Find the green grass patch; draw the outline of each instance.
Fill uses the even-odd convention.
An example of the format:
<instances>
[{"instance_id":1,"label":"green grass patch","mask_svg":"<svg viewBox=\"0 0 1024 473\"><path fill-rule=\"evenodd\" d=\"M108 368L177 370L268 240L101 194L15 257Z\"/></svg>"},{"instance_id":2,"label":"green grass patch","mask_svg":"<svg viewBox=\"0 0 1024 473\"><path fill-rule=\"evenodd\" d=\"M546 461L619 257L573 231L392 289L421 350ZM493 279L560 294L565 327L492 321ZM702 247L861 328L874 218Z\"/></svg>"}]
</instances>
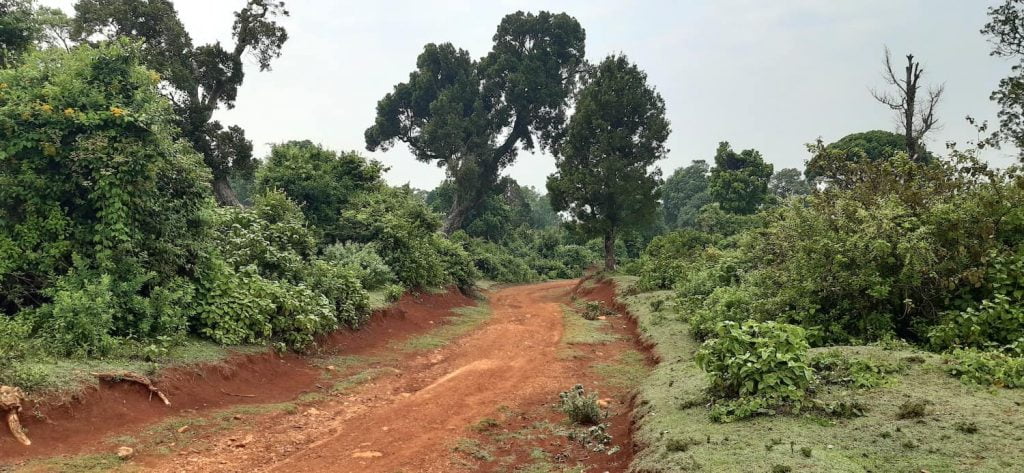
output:
<instances>
[{"instance_id":1,"label":"green grass patch","mask_svg":"<svg viewBox=\"0 0 1024 473\"><path fill-rule=\"evenodd\" d=\"M1019 406L1024 404L1024 393L1019 390L990 390L969 387L947 374L941 356L913 351L906 347L860 346L811 350L814 354L836 350L847 359L866 359L896 365L906 365L893 382L867 389L838 385L825 385L814 396L824 402L857 402L864 407L864 416L848 418L833 417L817 412L760 417L729 423L711 422L705 402L706 376L692 360L698 344L689 334L686 323L669 309L653 310L651 301L673 296L669 290L624 296L637 278L616 276L621 299L637 319L640 335L653 344L661 363L641 382L637 401L635 441L644 446L634 459L632 470L650 472L700 471L705 472L762 471L797 471L859 472L874 471L984 472L1013 471L1024 463L1024 415ZM928 403L921 417L906 417L907 405L922 400ZM680 448L682 438L687 448Z\"/></svg>"},{"instance_id":2,"label":"green grass patch","mask_svg":"<svg viewBox=\"0 0 1024 473\"><path fill-rule=\"evenodd\" d=\"M384 367L380 368L372 368L364 370L343 379L332 386L331 393L336 394L344 392L385 375L397 373L399 370L389 367Z\"/></svg>"},{"instance_id":3,"label":"green grass patch","mask_svg":"<svg viewBox=\"0 0 1024 473\"><path fill-rule=\"evenodd\" d=\"M606 331L607 325L607 320L587 320L582 317L575 308L567 306L563 306L563 322L564 330L562 340L565 344L571 345L580 344L597 344L608 343L617 340L617 336Z\"/></svg>"},{"instance_id":4,"label":"green grass patch","mask_svg":"<svg viewBox=\"0 0 1024 473\"><path fill-rule=\"evenodd\" d=\"M636 387L645 379L649 372L644 355L638 351L632 349L623 352L613 361L605 363L599 363L593 366L594 372L612 386L624 389L631 389Z\"/></svg>"},{"instance_id":5,"label":"green grass patch","mask_svg":"<svg viewBox=\"0 0 1024 473\"><path fill-rule=\"evenodd\" d=\"M115 471L137 471L131 465L127 465L114 454L86 454L84 455L56 457L31 461L22 466L18 471L25 472L77 473L97 473Z\"/></svg>"},{"instance_id":6,"label":"green grass patch","mask_svg":"<svg viewBox=\"0 0 1024 473\"><path fill-rule=\"evenodd\" d=\"M474 439L464 438L459 438L451 449L455 452L464 454L475 460L483 462L489 462L495 460L491 449L485 446L480 442Z\"/></svg>"},{"instance_id":7,"label":"green grass patch","mask_svg":"<svg viewBox=\"0 0 1024 473\"><path fill-rule=\"evenodd\" d=\"M89 387L96 386L98 381L90 372L111 371L131 371L151 377L162 369L220 362L236 353L250 353L266 350L266 346L247 346L225 347L206 340L190 339L184 343L146 356L143 350L137 347L124 347L108 357L99 359L31 358L15 362L8 366L0 367L0 385L10 385L20 387L31 396L46 396L69 397ZM146 361L147 356L155 361Z\"/></svg>"},{"instance_id":8,"label":"green grass patch","mask_svg":"<svg viewBox=\"0 0 1024 473\"><path fill-rule=\"evenodd\" d=\"M489 319L492 313L489 304L481 303L476 306L461 307L452 310L457 316L450 317L439 327L426 334L414 337L399 344L398 349L408 352L433 350L444 346L454 340L470 332Z\"/></svg>"}]
</instances>

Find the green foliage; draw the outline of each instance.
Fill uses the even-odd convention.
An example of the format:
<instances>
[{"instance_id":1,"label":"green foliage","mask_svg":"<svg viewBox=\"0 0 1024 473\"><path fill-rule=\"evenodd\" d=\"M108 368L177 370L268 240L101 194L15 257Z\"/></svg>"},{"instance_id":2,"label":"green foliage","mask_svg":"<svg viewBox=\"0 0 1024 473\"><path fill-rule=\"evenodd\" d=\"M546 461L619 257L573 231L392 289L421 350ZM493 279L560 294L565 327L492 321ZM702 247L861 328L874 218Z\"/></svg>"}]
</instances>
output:
<instances>
[{"instance_id":1,"label":"green foliage","mask_svg":"<svg viewBox=\"0 0 1024 473\"><path fill-rule=\"evenodd\" d=\"M220 106L233 108L245 75L245 56L255 58L261 71L269 70L271 61L279 56L288 35L276 19L289 16L283 2L268 0L247 1L242 9L236 12L231 30L235 45L229 52L218 42L195 46L170 0L80 0L75 5L75 14L71 34L84 43L97 36L133 40L141 46L141 62L155 72L156 79L162 81L162 88L173 100L177 124L183 135L203 157L213 176L215 194L222 203L238 204L227 178L233 175L248 175L253 171L252 145L239 126L226 127L211 117Z\"/></svg>"},{"instance_id":2,"label":"green foliage","mask_svg":"<svg viewBox=\"0 0 1024 473\"><path fill-rule=\"evenodd\" d=\"M679 277L689 271L689 267L705 248L711 245L715 239L710 235L706 233L688 229L684 229L655 237L642 253L635 271L640 275L639 287L646 290L665 289L673 287Z\"/></svg>"},{"instance_id":3,"label":"green foliage","mask_svg":"<svg viewBox=\"0 0 1024 473\"><path fill-rule=\"evenodd\" d=\"M1024 388L1024 357L1018 356L1011 356L997 351L982 351L971 349L959 349L952 352L949 358L950 363L949 372L952 376L959 378L964 384L1012 388Z\"/></svg>"},{"instance_id":4,"label":"green foliage","mask_svg":"<svg viewBox=\"0 0 1024 473\"><path fill-rule=\"evenodd\" d=\"M812 186L808 181L804 180L802 174L799 169L793 168L784 168L774 173L769 182L769 189L776 197L783 198L794 196L799 196L811 194Z\"/></svg>"},{"instance_id":5,"label":"green foliage","mask_svg":"<svg viewBox=\"0 0 1024 473\"><path fill-rule=\"evenodd\" d=\"M447 215L445 230L449 234L463 227L463 220L491 195L489 191L498 181L500 171L514 161L519 150L549 147L558 139L567 115L568 99L575 89L585 54L585 31L572 16L543 11L536 14L520 12L506 15L498 26L491 51L479 60L471 59L469 53L448 43L426 45L407 81L399 84L378 102L375 123L364 133L368 150L386 149L398 142L407 144L418 160L444 165L455 187L451 210Z\"/></svg>"},{"instance_id":6,"label":"green foliage","mask_svg":"<svg viewBox=\"0 0 1024 473\"><path fill-rule=\"evenodd\" d=\"M695 160L692 164L686 167L676 169L665 181L661 188L662 204L665 222L669 228L692 228L696 226L696 218L701 207L712 202L707 192L710 168L709 164L704 160Z\"/></svg>"},{"instance_id":7,"label":"green foliage","mask_svg":"<svg viewBox=\"0 0 1024 473\"><path fill-rule=\"evenodd\" d=\"M324 236L325 243L341 242L353 238L346 227L340 225L339 216L357 194L373 190L382 185L382 166L379 162L367 160L354 152L339 154L307 141L291 141L273 146L265 164L261 166L256 178L257 191L281 190L292 200L300 204L301 209L309 223L320 230Z\"/></svg>"},{"instance_id":8,"label":"green foliage","mask_svg":"<svg viewBox=\"0 0 1024 473\"><path fill-rule=\"evenodd\" d=\"M446 266L439 252L438 241L434 236L440 224L439 218L426 205L423 201L417 198L407 189L385 187L376 192L360 194L352 201L352 205L342 213L339 225L349 229L355 242L376 242L378 252L402 284L408 287L434 287L454 282L452 276L446 273Z\"/></svg>"},{"instance_id":9,"label":"green foliage","mask_svg":"<svg viewBox=\"0 0 1024 473\"><path fill-rule=\"evenodd\" d=\"M23 54L31 50L41 33L41 26L36 20L34 4L33 0L2 0L0 4L0 69L11 67L17 64Z\"/></svg>"},{"instance_id":10,"label":"green foliage","mask_svg":"<svg viewBox=\"0 0 1024 473\"><path fill-rule=\"evenodd\" d=\"M556 149L557 172L549 176L547 184L553 206L556 210L568 212L587 235L604 237L605 268L610 270L615 268L614 244L618 232L652 223L656 216L660 170L649 168L663 157L667 151L664 145L670 131L663 98L647 83L647 76L624 56L609 56L597 66L579 96L563 142Z\"/></svg>"},{"instance_id":11,"label":"green foliage","mask_svg":"<svg viewBox=\"0 0 1024 473\"><path fill-rule=\"evenodd\" d=\"M817 376L819 381L823 383L840 385L863 389L881 386L890 381L891 375L900 371L899 367L894 365L860 358L852 358L836 350L827 352L818 354L811 358L810 365Z\"/></svg>"},{"instance_id":12,"label":"green foliage","mask_svg":"<svg viewBox=\"0 0 1024 473\"><path fill-rule=\"evenodd\" d=\"M708 193L713 202L718 203L724 211L739 214L751 214L768 201L769 193L768 185L773 172L773 166L765 161L758 151L750 149L738 153L732 150L728 142L721 142L714 157L715 165L711 170L708 185Z\"/></svg>"},{"instance_id":13,"label":"green foliage","mask_svg":"<svg viewBox=\"0 0 1024 473\"><path fill-rule=\"evenodd\" d=\"M588 395L582 385L578 384L571 389L559 394L559 409L568 416L571 421L577 424L588 425L597 425L603 420L606 415L600 408L597 403L597 393L592 393Z\"/></svg>"},{"instance_id":14,"label":"green foliage","mask_svg":"<svg viewBox=\"0 0 1024 473\"><path fill-rule=\"evenodd\" d=\"M724 322L718 326L717 337L705 342L695 359L702 369L709 375L710 381L709 393L719 401L711 412L714 419L725 421L771 413L773 408L787 404L798 406L806 398L808 388L813 380L813 373L808 364L808 345L802 327L772 322L761 323L751 321L746 323Z\"/></svg>"},{"instance_id":15,"label":"green foliage","mask_svg":"<svg viewBox=\"0 0 1024 473\"><path fill-rule=\"evenodd\" d=\"M379 254L375 243L371 241L370 243L336 243L325 248L323 252L323 259L333 264L347 266L357 274L362 286L368 290L374 290L397 281L395 274Z\"/></svg>"},{"instance_id":16,"label":"green foliage","mask_svg":"<svg viewBox=\"0 0 1024 473\"><path fill-rule=\"evenodd\" d=\"M1022 247L1016 254L1003 254L993 251L986 262L983 286L988 295L977 305L968 307L960 311L951 311L943 314L942 323L930 331L930 341L933 346L940 349L951 347L1000 348L1020 353L1024 352L1024 255Z\"/></svg>"},{"instance_id":17,"label":"green foliage","mask_svg":"<svg viewBox=\"0 0 1024 473\"><path fill-rule=\"evenodd\" d=\"M52 50L30 56L22 67L0 71L0 213L0 310L6 315L32 311L33 332L54 333L53 347L57 352L84 355L101 354L110 348L109 336L140 338L181 336L193 294L188 277L205 245L205 211L209 208L207 175L198 156L173 138L173 116L149 72L139 66L139 48L126 43L110 43L102 47L81 47L70 53Z\"/></svg>"},{"instance_id":18,"label":"green foliage","mask_svg":"<svg viewBox=\"0 0 1024 473\"><path fill-rule=\"evenodd\" d=\"M808 145L813 155L807 163L805 174L809 182L821 178L834 185L846 185L849 178L848 169L851 165L871 163L889 159L899 153L905 153L907 149L906 141L904 136L893 132L880 130L872 130L848 135L826 146L821 143ZM925 149L924 145L919 143L918 157L924 162L931 162L935 160L934 155Z\"/></svg>"}]
</instances>

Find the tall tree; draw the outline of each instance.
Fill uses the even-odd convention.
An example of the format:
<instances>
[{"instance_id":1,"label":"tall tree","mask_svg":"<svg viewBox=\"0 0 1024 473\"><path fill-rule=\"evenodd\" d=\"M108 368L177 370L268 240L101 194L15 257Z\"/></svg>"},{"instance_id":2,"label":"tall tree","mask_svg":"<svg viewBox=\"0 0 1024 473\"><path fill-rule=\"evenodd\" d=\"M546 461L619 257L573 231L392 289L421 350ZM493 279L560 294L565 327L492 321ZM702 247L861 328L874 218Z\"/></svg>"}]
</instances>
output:
<instances>
[{"instance_id":1,"label":"tall tree","mask_svg":"<svg viewBox=\"0 0 1024 473\"><path fill-rule=\"evenodd\" d=\"M920 145L925 137L938 123L935 112L944 90L944 85L929 88L924 96L919 96L923 89L920 80L924 72L912 54L906 55L907 63L902 77L898 76L894 68L890 51L886 47L884 57L884 66L883 77L888 84L896 88L895 92L873 90L872 94L876 100L897 112L897 119L904 137L904 148L911 160L920 160Z\"/></svg>"},{"instance_id":2,"label":"tall tree","mask_svg":"<svg viewBox=\"0 0 1024 473\"><path fill-rule=\"evenodd\" d=\"M782 198L810 194L811 190L811 185L804 179L800 170L796 168L784 168L774 173L771 177L769 183L769 188L772 193L778 197Z\"/></svg>"},{"instance_id":3,"label":"tall tree","mask_svg":"<svg viewBox=\"0 0 1024 473\"><path fill-rule=\"evenodd\" d=\"M1000 80L997 90L992 92L991 97L1000 107L998 114L1000 127L986 142L997 145L1003 142L1008 142L1016 146L1020 153L1019 158L1024 162L1024 95L1020 94L1024 87L1024 0L1005 0L1003 4L988 9L989 21L980 32L988 37L993 46L990 55L1014 59L1018 62L1011 68L1011 75Z\"/></svg>"},{"instance_id":4,"label":"tall tree","mask_svg":"<svg viewBox=\"0 0 1024 473\"><path fill-rule=\"evenodd\" d=\"M6 68L14 66L23 54L31 48L38 39L42 29L35 18L35 6L33 0L0 0L0 68Z\"/></svg>"},{"instance_id":5,"label":"tall tree","mask_svg":"<svg viewBox=\"0 0 1024 473\"><path fill-rule=\"evenodd\" d=\"M740 214L752 214L768 200L769 192L768 185L773 172L773 166L765 162L760 152L753 149L748 149L738 153L732 150L728 142L721 142L715 154L715 166L711 171L709 182L709 194L713 201L719 203L723 211Z\"/></svg>"},{"instance_id":6,"label":"tall tree","mask_svg":"<svg viewBox=\"0 0 1024 473\"><path fill-rule=\"evenodd\" d=\"M670 228L684 228L694 226L699 209L710 202L710 198L707 192L709 180L710 165L704 160L696 160L688 166L676 169L665 181L661 188L662 206L665 217L665 223Z\"/></svg>"},{"instance_id":7,"label":"tall tree","mask_svg":"<svg viewBox=\"0 0 1024 473\"><path fill-rule=\"evenodd\" d=\"M271 61L280 56L282 47L289 36L276 19L289 16L283 2L272 0L247 0L244 7L236 12L232 30L235 45L228 50L218 42L195 47L170 0L80 0L75 6L76 15L71 33L82 42L98 37L107 39L126 37L142 41L145 64L162 75L162 88L173 104L180 119L179 125L184 135L203 156L206 163L212 170L214 191L218 201L225 205L238 205L239 201L229 182L230 176L251 174L253 164L252 145L239 126L225 126L213 118L214 112L222 106L234 108L238 90L244 79L244 58L249 55L257 61L260 71L269 71Z\"/></svg>"},{"instance_id":8,"label":"tall tree","mask_svg":"<svg viewBox=\"0 0 1024 473\"><path fill-rule=\"evenodd\" d=\"M661 170L651 167L666 154L665 142L670 132L669 123L665 116L665 103L660 94L647 84L647 75L624 56L609 56L597 66L580 94L564 140L556 149L557 172L549 176L547 185L555 210L567 211L585 232L604 239L605 269L615 269L615 243L617 235L624 230L637 228L656 220Z\"/></svg>"},{"instance_id":9,"label":"tall tree","mask_svg":"<svg viewBox=\"0 0 1024 473\"><path fill-rule=\"evenodd\" d=\"M479 60L472 60L469 53L450 44L427 44L407 82L401 83L378 102L375 123L365 131L367 150L388 149L398 142L405 143L419 160L443 167L456 188L443 229L448 234L462 227L467 216L487 198L490 188L497 184L501 171L515 160L520 149L550 148L561 134L567 115L567 100L576 87L578 73L584 63L585 31L574 18L566 14L516 12L506 16L498 26L491 52Z\"/></svg>"}]
</instances>

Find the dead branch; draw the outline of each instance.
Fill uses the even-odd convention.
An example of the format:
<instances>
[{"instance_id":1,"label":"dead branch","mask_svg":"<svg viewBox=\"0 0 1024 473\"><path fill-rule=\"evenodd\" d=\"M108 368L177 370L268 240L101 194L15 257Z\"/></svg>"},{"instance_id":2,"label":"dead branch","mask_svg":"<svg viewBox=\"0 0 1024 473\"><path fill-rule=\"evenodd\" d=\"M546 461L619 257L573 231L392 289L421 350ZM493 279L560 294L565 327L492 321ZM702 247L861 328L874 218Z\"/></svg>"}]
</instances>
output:
<instances>
[{"instance_id":1,"label":"dead branch","mask_svg":"<svg viewBox=\"0 0 1024 473\"><path fill-rule=\"evenodd\" d=\"M256 395L250 394L241 394L231 393L222 389L219 391L226 395L238 397L242 397L251 398L256 397Z\"/></svg>"},{"instance_id":2,"label":"dead branch","mask_svg":"<svg viewBox=\"0 0 1024 473\"><path fill-rule=\"evenodd\" d=\"M12 435L21 443L27 446L31 445L31 441L24 432L22 428L18 417L18 413L21 409L21 402L24 398L24 394L19 388L7 386L0 386L0 411L6 412L6 421Z\"/></svg>"},{"instance_id":3,"label":"dead branch","mask_svg":"<svg viewBox=\"0 0 1024 473\"><path fill-rule=\"evenodd\" d=\"M165 405L170 405L169 399L157 388L153 384L151 380L147 377L136 373L124 371L122 372L94 372L90 374L101 380L113 382L130 381L143 385L153 394L157 396L163 401Z\"/></svg>"}]
</instances>

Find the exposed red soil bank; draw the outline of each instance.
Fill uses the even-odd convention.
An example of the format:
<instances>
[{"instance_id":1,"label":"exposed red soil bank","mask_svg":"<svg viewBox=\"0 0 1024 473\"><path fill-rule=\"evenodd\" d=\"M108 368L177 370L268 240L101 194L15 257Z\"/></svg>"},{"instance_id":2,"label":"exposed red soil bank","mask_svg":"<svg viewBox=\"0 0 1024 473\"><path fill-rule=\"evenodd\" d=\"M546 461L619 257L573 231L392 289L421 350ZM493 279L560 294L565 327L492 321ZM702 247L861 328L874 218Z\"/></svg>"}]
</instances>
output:
<instances>
[{"instance_id":1,"label":"exposed red soil bank","mask_svg":"<svg viewBox=\"0 0 1024 473\"><path fill-rule=\"evenodd\" d=\"M170 399L172 406L165 406L142 386L131 383L101 383L99 387L89 389L69 401L45 400L27 403L21 417L33 444L27 447L20 445L4 431L0 438L0 465L37 457L86 452L99 448L105 437L130 432L173 415L243 404L262 404L291 400L303 393L315 390L321 371L298 355L267 353L236 355L220 363L164 370L154 381ZM325 338L323 346L328 353L358 354L384 346L396 339L427 331L450 314L451 308L474 304L473 300L454 290L440 294L407 294L397 304L374 313L366 327L358 331L340 330Z\"/></svg>"}]
</instances>

